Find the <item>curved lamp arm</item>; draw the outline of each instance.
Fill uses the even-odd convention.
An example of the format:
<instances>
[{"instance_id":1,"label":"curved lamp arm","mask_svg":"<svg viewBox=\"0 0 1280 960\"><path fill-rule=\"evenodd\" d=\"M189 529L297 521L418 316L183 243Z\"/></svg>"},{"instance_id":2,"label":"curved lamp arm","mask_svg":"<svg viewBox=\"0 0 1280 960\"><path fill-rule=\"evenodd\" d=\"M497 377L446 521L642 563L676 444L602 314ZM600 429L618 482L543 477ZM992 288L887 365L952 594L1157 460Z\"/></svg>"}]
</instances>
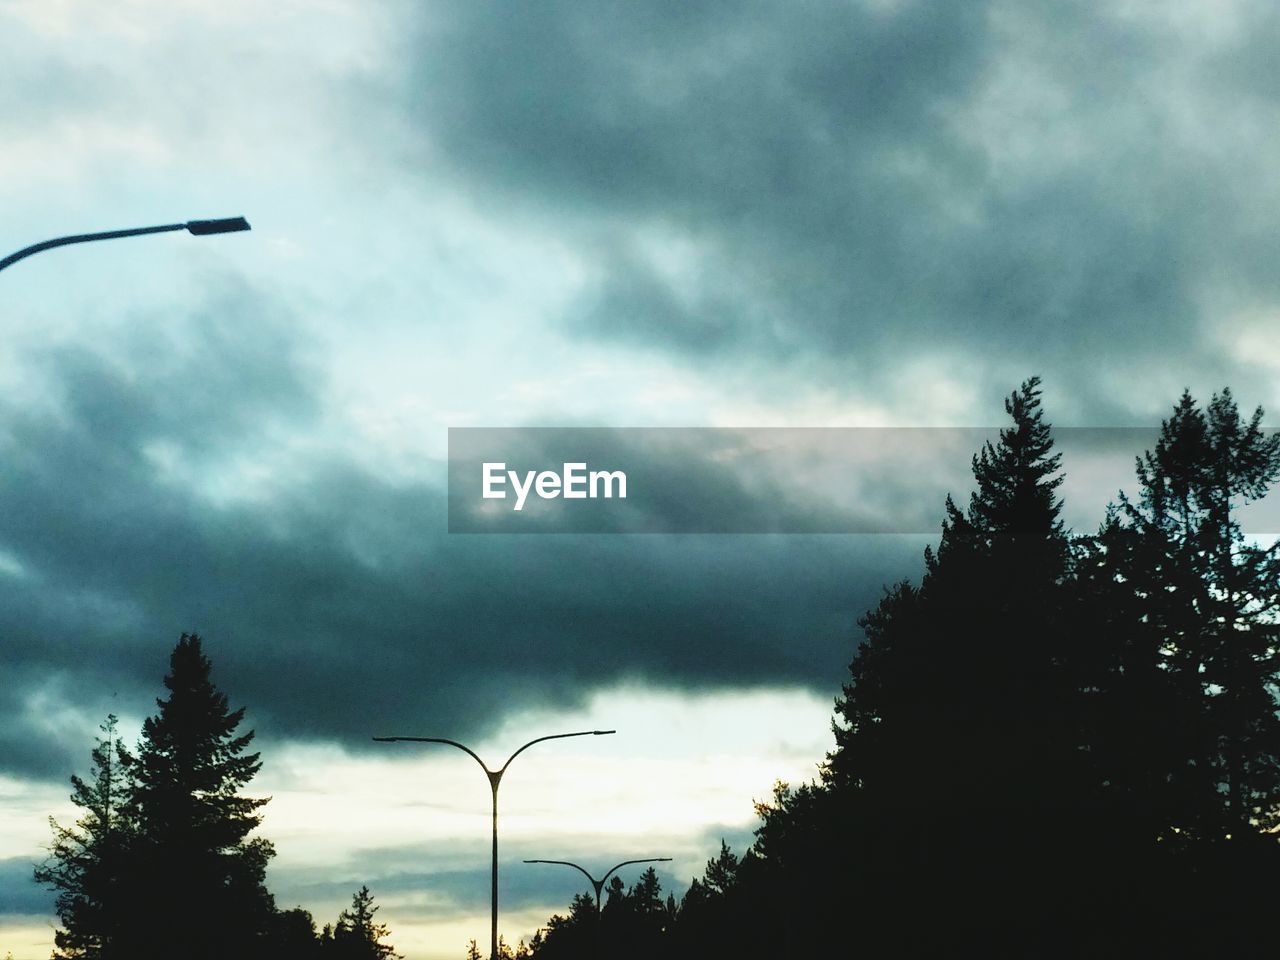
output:
<instances>
[{"instance_id":1,"label":"curved lamp arm","mask_svg":"<svg viewBox=\"0 0 1280 960\"><path fill-rule=\"evenodd\" d=\"M615 733L615 730L595 730L544 736L530 741L516 750L498 770L491 770L475 752L460 742L444 738L418 737L372 737L375 742L414 742L447 744L462 750L475 759L492 781L500 779L513 760L526 749L540 742L557 739L590 735L606 735Z\"/></svg>"},{"instance_id":2,"label":"curved lamp arm","mask_svg":"<svg viewBox=\"0 0 1280 960\"><path fill-rule=\"evenodd\" d=\"M372 737L375 742L408 742L441 743L450 745L462 750L472 757L483 768L487 775L492 773L479 756L472 750L463 744L453 740L442 738L404 737Z\"/></svg>"},{"instance_id":3,"label":"curved lamp arm","mask_svg":"<svg viewBox=\"0 0 1280 960\"><path fill-rule=\"evenodd\" d=\"M549 740L590 735L597 736L615 734L616 730L595 730L544 736L533 740L523 745L511 755L496 774L501 775L518 755L531 746L535 744Z\"/></svg>"},{"instance_id":4,"label":"curved lamp arm","mask_svg":"<svg viewBox=\"0 0 1280 960\"><path fill-rule=\"evenodd\" d=\"M654 858L631 860L625 861L616 865L607 872L601 879L601 886L607 881L610 875L623 866L641 863L664 862L670 862L672 858L667 858Z\"/></svg>"},{"instance_id":5,"label":"curved lamp arm","mask_svg":"<svg viewBox=\"0 0 1280 960\"><path fill-rule=\"evenodd\" d=\"M193 235L200 236L251 230L250 224L243 216L210 220L195 220L179 223L66 236L47 240L27 247L0 259L0 270L35 253L65 245L166 232L186 230Z\"/></svg>"},{"instance_id":6,"label":"curved lamp arm","mask_svg":"<svg viewBox=\"0 0 1280 960\"><path fill-rule=\"evenodd\" d=\"M552 864L569 866L577 870L583 874L596 889L598 893L603 881L598 881L582 867L578 864L566 861L533 859L522 861L528 864Z\"/></svg>"},{"instance_id":7,"label":"curved lamp arm","mask_svg":"<svg viewBox=\"0 0 1280 960\"><path fill-rule=\"evenodd\" d=\"M595 893L598 911L600 907L600 901L605 883L612 874L623 866L641 863L664 862L670 862L672 858L662 857L630 860L624 861L614 866L598 880L578 864L566 861L535 859L522 861L526 863L553 864L570 866L582 873L591 883Z\"/></svg>"}]
</instances>

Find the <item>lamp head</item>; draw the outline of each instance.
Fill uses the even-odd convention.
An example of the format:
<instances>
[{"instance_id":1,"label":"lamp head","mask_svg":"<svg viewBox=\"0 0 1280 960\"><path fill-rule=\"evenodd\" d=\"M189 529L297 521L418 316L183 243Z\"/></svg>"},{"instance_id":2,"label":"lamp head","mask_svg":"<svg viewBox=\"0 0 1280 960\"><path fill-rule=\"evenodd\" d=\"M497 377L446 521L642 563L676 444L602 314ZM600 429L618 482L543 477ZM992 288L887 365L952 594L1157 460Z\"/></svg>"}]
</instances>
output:
<instances>
[{"instance_id":1,"label":"lamp head","mask_svg":"<svg viewBox=\"0 0 1280 960\"><path fill-rule=\"evenodd\" d=\"M250 223L241 215L240 217L206 220L193 220L186 223L186 229L193 235L200 236L251 230Z\"/></svg>"}]
</instances>

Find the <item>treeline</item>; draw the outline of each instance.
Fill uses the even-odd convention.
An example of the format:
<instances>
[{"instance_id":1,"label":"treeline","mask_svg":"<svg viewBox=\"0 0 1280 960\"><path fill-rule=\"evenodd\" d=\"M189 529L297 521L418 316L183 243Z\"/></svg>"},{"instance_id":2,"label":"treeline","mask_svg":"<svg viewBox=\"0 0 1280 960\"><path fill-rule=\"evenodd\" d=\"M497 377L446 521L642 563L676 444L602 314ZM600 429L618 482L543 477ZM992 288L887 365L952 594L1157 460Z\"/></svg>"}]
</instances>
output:
<instances>
[{"instance_id":1,"label":"treeline","mask_svg":"<svg viewBox=\"0 0 1280 960\"><path fill-rule=\"evenodd\" d=\"M1261 498L1280 475L1280 438L1261 429L1261 409L1245 419L1226 389L1203 407L1185 393L1163 426L1154 449L1137 458L1137 488L1112 504L1096 533L1073 536L1060 520L1062 468L1041 409L1039 381L1031 378L1005 404L1012 423L973 458L974 491L965 509L948 499L938 548L926 550L923 579L895 584L859 622L863 634L834 713L835 746L812 784L778 787L758 811L756 839L740 860L724 849L680 901L659 899L653 874L629 891L615 890L599 919L584 896L523 949L535 960L595 957L1004 957L1275 957L1280 813L1280 626L1280 551L1246 539L1239 522L1240 505Z\"/></svg>"},{"instance_id":2,"label":"treeline","mask_svg":"<svg viewBox=\"0 0 1280 960\"><path fill-rule=\"evenodd\" d=\"M117 735L115 717L108 717L92 756L93 772L88 780L72 776L73 802L84 812L72 827L51 820L53 839L48 860L35 870L35 879L56 892L55 908L61 924L55 935L54 960L232 960L384 960L399 956L387 942L388 929L373 919L377 909L366 886L353 895L352 906L318 933L310 913L300 908L279 911L264 882L266 867L275 850L267 839L248 836L261 821L258 811L267 801L241 794L260 767L259 754L247 752L254 733L238 733L244 710L229 710L227 698L214 687L198 635L183 635L171 655L167 698L157 700L158 712L145 721L138 748L129 751Z\"/></svg>"},{"instance_id":3,"label":"treeline","mask_svg":"<svg viewBox=\"0 0 1280 960\"><path fill-rule=\"evenodd\" d=\"M726 942L727 924L739 920L728 912L728 894L738 886L739 859L722 843L719 855L707 863L704 878L694 879L680 901L671 894L665 896L655 869L647 868L630 888L616 875L607 883L599 912L594 897L585 893L574 897L568 915L553 915L545 928L538 930L526 944L523 940L513 949L500 941L499 960L573 960L580 958L615 958L619 960L654 960L669 957L729 958L718 949ZM464 960L483 960L475 941L471 943Z\"/></svg>"},{"instance_id":4,"label":"treeline","mask_svg":"<svg viewBox=\"0 0 1280 960\"><path fill-rule=\"evenodd\" d=\"M1030 379L1005 404L1012 423L973 458L974 490L964 509L948 498L939 545L926 551L922 580L898 583L859 622L863 633L834 712L835 745L813 783L778 787L758 808L755 842L739 857L724 847L682 897L664 895L652 869L629 889L615 876L599 913L586 895L508 955L536 960L854 955L895 957L974 955L997 957L1273 956L1280 859L1280 548L1252 543L1239 526L1240 505L1261 498L1280 476L1280 438L1262 430L1260 410L1244 418L1225 389L1203 407L1184 393L1152 449L1137 459L1137 487L1113 503L1096 533L1072 534L1061 522L1061 464L1041 410L1039 380ZM236 712L213 686L198 637L184 636L173 653L165 698L134 751L125 750L108 722L88 781L73 777L74 800L85 813L73 828L55 825L52 855L36 876L57 891L57 957L117 960L394 957L365 888L334 925L318 933L305 910L278 911L263 882L272 845L251 835L265 801L242 795L260 765Z\"/></svg>"}]
</instances>

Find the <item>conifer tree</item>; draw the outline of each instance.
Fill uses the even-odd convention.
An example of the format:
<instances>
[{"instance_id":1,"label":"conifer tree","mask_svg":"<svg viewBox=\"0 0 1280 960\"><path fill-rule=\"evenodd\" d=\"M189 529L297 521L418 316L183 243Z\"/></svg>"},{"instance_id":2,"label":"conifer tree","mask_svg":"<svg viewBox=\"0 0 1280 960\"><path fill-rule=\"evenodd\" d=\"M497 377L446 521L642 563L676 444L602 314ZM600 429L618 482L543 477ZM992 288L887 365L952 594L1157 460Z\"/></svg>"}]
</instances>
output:
<instances>
[{"instance_id":1,"label":"conifer tree","mask_svg":"<svg viewBox=\"0 0 1280 960\"><path fill-rule=\"evenodd\" d=\"M1075 737L1063 724L1071 712L1070 691L1057 671L1069 645L1062 609L1070 552L1055 491L1062 480L1048 425L1042 418L1038 378L1030 378L1004 404L1013 424L972 459L975 489L964 512L949 497L938 550L926 549L926 574L920 587L897 584L860 623L867 637L850 667L851 679L837 705L837 748L829 761L828 778L863 789L867 800L887 809L999 810L1001 818L1029 816L1061 800L1063 786L1056 774Z\"/></svg>"},{"instance_id":2,"label":"conifer tree","mask_svg":"<svg viewBox=\"0 0 1280 960\"><path fill-rule=\"evenodd\" d=\"M170 696L157 700L158 713L146 720L137 755L130 765L134 781L131 800L137 812L139 830L133 859L135 908L141 912L129 919L131 959L142 960L179 955L191 958L253 957L262 952L273 922L274 904L264 885L265 867L274 850L266 839L249 837L262 819L258 811L268 800L246 797L241 792L260 768L258 754L246 752L254 732L237 733L245 710L229 710L227 698L210 680L211 666L198 636L183 634L170 657L170 671L164 681Z\"/></svg>"},{"instance_id":3,"label":"conifer tree","mask_svg":"<svg viewBox=\"0 0 1280 960\"><path fill-rule=\"evenodd\" d=\"M386 960L400 957L391 945L381 941L391 934L387 925L374 921L374 914L381 908L373 905L373 897L365 885L353 897L351 907L341 913L338 922L332 932L331 947L327 954L341 960Z\"/></svg>"},{"instance_id":4,"label":"conifer tree","mask_svg":"<svg viewBox=\"0 0 1280 960\"><path fill-rule=\"evenodd\" d=\"M1265 921L1280 870L1274 827L1280 822L1280 724L1277 720L1277 615L1280 611L1280 568L1275 551L1248 541L1240 525L1240 507L1263 496L1280 474L1280 440L1261 429L1261 409L1245 420L1227 389L1203 408L1185 391L1163 424L1155 446L1137 459L1138 492L1132 499L1122 494L1097 535L1081 541L1077 562L1084 658L1077 676L1088 707L1085 738L1110 849L1098 862L1098 876L1128 902L1128 917L1118 917L1135 947L1145 952L1253 956L1271 952L1271 931ZM1193 928L1170 931L1165 917L1195 915Z\"/></svg>"},{"instance_id":5,"label":"conifer tree","mask_svg":"<svg viewBox=\"0 0 1280 960\"><path fill-rule=\"evenodd\" d=\"M1186 392L1162 429L1158 443L1137 463L1141 492L1136 502L1123 501L1124 515L1155 565L1155 588L1144 599L1144 614L1162 629L1161 665L1182 695L1185 710L1179 726L1184 755L1170 775L1184 781L1196 798L1173 826L1182 834L1217 841L1231 836L1240 841L1280 826L1280 726L1275 695L1280 678L1280 547L1265 548L1247 541L1240 526L1239 508L1263 496L1280 475L1280 437L1262 431L1260 407L1246 422L1228 390L1215 394L1204 412Z\"/></svg>"},{"instance_id":6,"label":"conifer tree","mask_svg":"<svg viewBox=\"0 0 1280 960\"><path fill-rule=\"evenodd\" d=\"M742 879L758 863L753 852L739 858L722 839L719 853L707 861L702 878L694 878L680 902L664 944L663 955L689 959L719 956L748 956L761 952L760 923L761 912L751 909L747 901L753 890Z\"/></svg>"},{"instance_id":7,"label":"conifer tree","mask_svg":"<svg viewBox=\"0 0 1280 960\"><path fill-rule=\"evenodd\" d=\"M299 907L278 912L273 919L270 946L264 953L273 960L322 960L325 941L318 935L313 917L308 911ZM331 938L331 931L326 927L326 936Z\"/></svg>"},{"instance_id":8,"label":"conifer tree","mask_svg":"<svg viewBox=\"0 0 1280 960\"><path fill-rule=\"evenodd\" d=\"M55 934L55 960L124 960L118 942L119 923L127 897L124 876L136 819L128 795L127 770L132 758L119 740L116 731L117 718L110 714L100 728L102 732L91 754L93 773L89 781L73 775L71 800L85 812L73 827L63 827L50 817L54 837L48 860L34 871L36 880L57 892L55 908L62 926Z\"/></svg>"},{"instance_id":9,"label":"conifer tree","mask_svg":"<svg viewBox=\"0 0 1280 960\"><path fill-rule=\"evenodd\" d=\"M530 954L542 960L572 960L579 957L587 957L599 953L603 935L602 927L603 919L592 894L580 893L573 896L568 914L555 914L548 919L545 931L540 930L530 946Z\"/></svg>"},{"instance_id":10,"label":"conifer tree","mask_svg":"<svg viewBox=\"0 0 1280 960\"><path fill-rule=\"evenodd\" d=\"M938 548L926 550L922 584L898 583L860 622L865 634L837 707L836 746L824 772L825 791L798 791L770 809L764 825L774 861L780 861L778 837L812 832L789 821L808 817L845 861L862 863L858 875L875 881L852 889L842 880L845 896L865 900L880 929L889 930L904 904L937 899L940 924L962 931L983 921L968 892L978 890L1003 903L1005 949L1021 949L1019 928L1042 922L1042 911L1056 909L1045 864L1058 858L1081 827L1075 820L1079 798L1078 703L1063 666L1071 657L1073 638L1066 607L1071 566L1070 542L1060 517L1060 460L1042 412L1039 378L1028 379L1005 402L1011 422L972 459L974 489L964 511L948 496ZM831 858L809 848L803 867L812 871ZM798 839L781 844L792 858L808 844ZM904 949L908 945L886 940L877 949ZM940 946L919 941L911 948L927 952ZM901 927L904 934L924 936L922 928Z\"/></svg>"}]
</instances>

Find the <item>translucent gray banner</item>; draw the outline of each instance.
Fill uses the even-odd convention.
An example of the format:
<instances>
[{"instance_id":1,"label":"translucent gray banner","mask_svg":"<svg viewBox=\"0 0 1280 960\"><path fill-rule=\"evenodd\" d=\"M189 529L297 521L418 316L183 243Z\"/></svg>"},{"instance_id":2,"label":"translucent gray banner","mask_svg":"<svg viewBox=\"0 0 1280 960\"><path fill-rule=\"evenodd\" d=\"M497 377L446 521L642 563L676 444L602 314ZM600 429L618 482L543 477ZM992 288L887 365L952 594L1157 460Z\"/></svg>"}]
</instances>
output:
<instances>
[{"instance_id":1,"label":"translucent gray banner","mask_svg":"<svg viewBox=\"0 0 1280 960\"><path fill-rule=\"evenodd\" d=\"M881 533L938 534L948 493L963 508L973 487L971 460L987 441L996 442L1000 428L453 428L449 429L448 526L450 533L725 533L820 534ZM1154 428L1058 428L1052 433L1062 460L1063 521L1077 532L1094 532L1121 489L1136 498L1135 458L1153 447L1160 431ZM1257 535L1280 533L1280 496L1243 506L1239 515L1246 532Z\"/></svg>"}]
</instances>

